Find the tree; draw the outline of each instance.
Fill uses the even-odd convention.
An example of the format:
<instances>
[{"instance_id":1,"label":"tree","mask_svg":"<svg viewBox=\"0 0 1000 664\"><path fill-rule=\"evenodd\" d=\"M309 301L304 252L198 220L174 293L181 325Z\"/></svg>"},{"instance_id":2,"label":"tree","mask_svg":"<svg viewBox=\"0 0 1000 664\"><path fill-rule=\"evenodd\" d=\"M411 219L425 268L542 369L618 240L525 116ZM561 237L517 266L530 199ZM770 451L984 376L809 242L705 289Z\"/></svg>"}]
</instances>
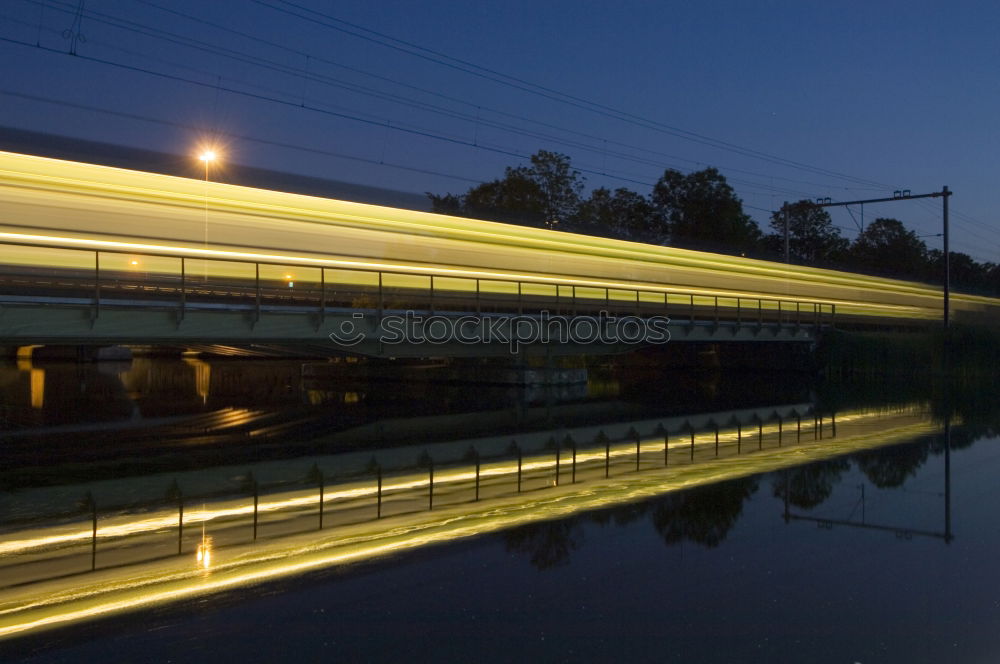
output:
<instances>
[{"instance_id":1,"label":"tree","mask_svg":"<svg viewBox=\"0 0 1000 664\"><path fill-rule=\"evenodd\" d=\"M996 293L1000 294L1000 264L988 263L983 266L983 268L986 273L986 282L991 290Z\"/></svg>"},{"instance_id":2,"label":"tree","mask_svg":"<svg viewBox=\"0 0 1000 664\"><path fill-rule=\"evenodd\" d=\"M794 203L784 205L781 210L774 212L770 220L770 228L776 232L767 238L770 247L784 253L784 214L788 212L789 252L792 261L809 264L819 261L832 261L841 258L850 244L833 225L831 217L825 209L816 206L806 199Z\"/></svg>"},{"instance_id":3,"label":"tree","mask_svg":"<svg viewBox=\"0 0 1000 664\"><path fill-rule=\"evenodd\" d=\"M907 230L899 220L888 218L877 218L856 239L850 249L850 258L861 266L883 272L899 275L925 274L927 270L927 248L924 242L912 231Z\"/></svg>"},{"instance_id":4,"label":"tree","mask_svg":"<svg viewBox=\"0 0 1000 664\"><path fill-rule=\"evenodd\" d=\"M574 230L589 234L628 240L658 243L665 239L666 231L653 207L645 197L633 191L623 188L616 189L613 193L608 188L599 188L592 191L590 197L582 202L573 223Z\"/></svg>"},{"instance_id":5,"label":"tree","mask_svg":"<svg viewBox=\"0 0 1000 664\"><path fill-rule=\"evenodd\" d=\"M440 196L428 193L434 212L467 215L473 217L526 225L555 227L556 224L564 224L575 217L580 203L584 180L579 172L571 167L569 157L560 154L541 150L530 158L530 166L507 167L504 177L472 188L464 195L447 194Z\"/></svg>"},{"instance_id":6,"label":"tree","mask_svg":"<svg viewBox=\"0 0 1000 664\"><path fill-rule=\"evenodd\" d=\"M727 246L736 251L744 251L756 247L761 239L761 233L756 223L743 212L742 203L721 173L716 168L707 168L686 175L674 169L667 169L655 185L651 197L653 204L668 227L672 242L677 245L710 246Z\"/></svg>"},{"instance_id":7,"label":"tree","mask_svg":"<svg viewBox=\"0 0 1000 664\"><path fill-rule=\"evenodd\" d=\"M449 193L442 195L437 195L427 191L426 194L430 199L432 204L432 211L440 214L459 215L463 213L463 200L461 196Z\"/></svg>"},{"instance_id":8,"label":"tree","mask_svg":"<svg viewBox=\"0 0 1000 664\"><path fill-rule=\"evenodd\" d=\"M955 288L973 291L973 292L991 289L991 282L990 275L995 266L989 263L982 264L976 261L969 255L961 252L949 252L949 269L951 286ZM927 269L924 278L933 283L941 283L944 278L944 254L942 250L932 249L927 252Z\"/></svg>"}]
</instances>

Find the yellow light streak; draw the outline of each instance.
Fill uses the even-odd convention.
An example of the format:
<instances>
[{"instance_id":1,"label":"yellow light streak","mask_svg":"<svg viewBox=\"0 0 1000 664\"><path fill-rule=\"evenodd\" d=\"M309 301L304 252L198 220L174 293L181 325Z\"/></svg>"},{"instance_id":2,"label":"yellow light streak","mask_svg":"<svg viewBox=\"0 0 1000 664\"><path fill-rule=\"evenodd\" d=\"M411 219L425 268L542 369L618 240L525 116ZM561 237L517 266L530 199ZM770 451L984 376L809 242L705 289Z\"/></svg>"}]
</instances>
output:
<instances>
[{"instance_id":1,"label":"yellow light streak","mask_svg":"<svg viewBox=\"0 0 1000 664\"><path fill-rule=\"evenodd\" d=\"M528 227L320 198L212 182L214 210L252 211L309 218L321 223L350 222L367 229L375 228L418 234L448 232L490 243L545 248L577 254L602 255L651 261L668 260L679 265L771 277L779 281L794 275L826 284L835 283L852 286L863 284L884 288L911 289L918 293L930 290L920 284L801 266L792 266L757 260L588 236L578 235ZM204 188L194 189L190 179L12 153L0 153L0 174L14 181L39 186L47 182L74 189L166 201L184 201L200 209L205 200Z\"/></svg>"},{"instance_id":2,"label":"yellow light streak","mask_svg":"<svg viewBox=\"0 0 1000 664\"><path fill-rule=\"evenodd\" d=\"M308 252L322 253L324 244L330 244L338 254L350 251L356 240L367 244L358 266L404 266L404 271L422 267L426 273L444 274L445 268L457 275L499 274L505 277L568 284L594 283L600 288L643 288L657 292L692 292L697 296L778 299L837 304L841 313L933 320L940 317L940 289L925 284L664 247L449 216L228 185L108 167L0 152L0 207L8 197L43 210L55 207L52 194L79 199L93 212L100 205L130 216L146 217L148 224L162 223L155 215L162 215L169 235L187 212L202 210L208 201L220 216L220 229L241 227L238 243L257 242L269 246L256 232L279 232L292 241L301 233L300 245ZM385 250L385 241L393 241L393 251L420 244L389 237L423 236L436 243L423 250L423 254L491 264L487 267L406 263ZM1000 306L998 299L957 294L952 297L956 312L996 311ZM562 272L577 271L575 275L526 272L523 268L543 264L559 265ZM748 289L729 288L718 283L720 279L743 281ZM121 234L121 227L106 222L100 234ZM128 232L138 235L145 231L131 225ZM461 247L480 252L475 256ZM196 241L191 236L180 243Z\"/></svg>"}]
</instances>

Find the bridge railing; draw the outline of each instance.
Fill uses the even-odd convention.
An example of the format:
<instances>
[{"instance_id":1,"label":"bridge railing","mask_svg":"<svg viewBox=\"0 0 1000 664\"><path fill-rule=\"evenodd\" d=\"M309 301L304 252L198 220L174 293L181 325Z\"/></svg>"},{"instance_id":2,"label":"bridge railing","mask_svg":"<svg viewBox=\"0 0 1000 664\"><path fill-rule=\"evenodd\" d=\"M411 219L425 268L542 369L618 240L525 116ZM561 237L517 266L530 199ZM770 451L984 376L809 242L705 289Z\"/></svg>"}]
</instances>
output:
<instances>
[{"instance_id":1,"label":"bridge railing","mask_svg":"<svg viewBox=\"0 0 1000 664\"><path fill-rule=\"evenodd\" d=\"M0 241L6 257L0 265L0 288L5 294L65 298L91 306L96 319L105 306L167 307L176 310L181 319L192 309L218 308L247 309L257 318L272 311L315 312L321 319L330 312L346 309L362 309L380 314L400 310L487 315L536 314L544 310L557 315L592 315L604 311L614 315L669 316L673 322L758 324L775 323L806 326L831 324L836 314L836 305L815 300L729 294L706 294L703 289L630 287L626 284L604 284L597 280L563 278L518 278L498 276L468 276L446 268L383 269L374 267L328 266L310 262L256 260L169 251L55 247L43 243Z\"/></svg>"},{"instance_id":2,"label":"bridge railing","mask_svg":"<svg viewBox=\"0 0 1000 664\"><path fill-rule=\"evenodd\" d=\"M490 501L495 505L524 495L526 499L563 485L586 487L613 479L627 487L644 472L683 473L688 469L783 448L807 450L809 445L838 439L838 413L811 408L800 412L793 407L762 416L757 413L708 414L635 429L610 437L602 429L592 436L551 436L543 444L538 435L511 439L508 445L470 445L464 452L424 449L412 463L386 462L386 455L373 456L364 470L337 469L337 458L325 457L296 477L268 482L258 481L252 466L244 476L219 481L215 489L194 493L182 492L183 480L164 484L162 498L122 502L88 487L86 507L80 500L66 505L64 511L36 514L0 523L0 566L25 564L16 582L21 584L122 565L118 547L128 544L128 563L144 562L171 555L195 554L200 524L207 524L216 549L276 538L441 509ZM847 413L839 426L850 436L906 409ZM60 566L30 566L23 563L50 556L60 550ZM0 576L0 589L11 584L14 575Z\"/></svg>"}]
</instances>

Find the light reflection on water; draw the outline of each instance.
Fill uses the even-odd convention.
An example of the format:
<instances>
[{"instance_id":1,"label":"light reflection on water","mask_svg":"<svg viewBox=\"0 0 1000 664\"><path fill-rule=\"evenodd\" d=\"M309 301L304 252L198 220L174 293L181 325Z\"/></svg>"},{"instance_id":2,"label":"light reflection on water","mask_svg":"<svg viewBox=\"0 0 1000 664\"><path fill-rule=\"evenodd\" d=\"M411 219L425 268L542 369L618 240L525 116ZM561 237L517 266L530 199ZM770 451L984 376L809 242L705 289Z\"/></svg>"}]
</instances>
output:
<instances>
[{"instance_id":1,"label":"light reflection on water","mask_svg":"<svg viewBox=\"0 0 1000 664\"><path fill-rule=\"evenodd\" d=\"M535 492L502 496L493 500L451 506L433 513L422 512L368 525L361 535L345 540L343 532L319 536L300 536L234 550L222 563L214 563L210 577L183 570L174 559L160 564L102 570L99 586L84 577L83 584L41 582L35 595L19 590L16 598L0 604L0 637L157 605L375 557L550 520L617 504L632 503L683 489L730 479L905 441L935 433L939 428L929 415L916 409L902 412L845 414L840 425L842 433L837 438L810 442L808 446L774 448L742 456L731 456L683 466L663 468L612 478L601 478ZM22 548L49 544L44 535L34 540L11 540L11 554ZM469 471L457 470L450 479L456 482L470 480ZM127 522L123 528L150 527L148 522ZM203 510L199 521L208 521ZM515 472L509 466L499 472Z\"/></svg>"},{"instance_id":2,"label":"light reflection on water","mask_svg":"<svg viewBox=\"0 0 1000 664\"><path fill-rule=\"evenodd\" d=\"M609 507L524 524L470 544L438 547L433 556L406 556L352 573L314 575L305 581L288 580L199 609L147 614L88 632L89 642L66 641L61 651L40 649L37 661L85 660L113 642L119 653L196 659L220 647L232 657L325 656L344 661L393 661L406 651L408 661L475 658L479 661L752 661L866 662L989 661L998 648L993 553L1000 542L991 505L1000 456L992 439L951 452L955 539L948 545L942 539L897 536L897 532L940 531L944 522L944 448L940 435L924 441L855 453ZM846 522L828 529L783 517L788 510ZM863 529L865 523L895 523L896 532ZM867 487L863 517L858 485Z\"/></svg>"}]
</instances>

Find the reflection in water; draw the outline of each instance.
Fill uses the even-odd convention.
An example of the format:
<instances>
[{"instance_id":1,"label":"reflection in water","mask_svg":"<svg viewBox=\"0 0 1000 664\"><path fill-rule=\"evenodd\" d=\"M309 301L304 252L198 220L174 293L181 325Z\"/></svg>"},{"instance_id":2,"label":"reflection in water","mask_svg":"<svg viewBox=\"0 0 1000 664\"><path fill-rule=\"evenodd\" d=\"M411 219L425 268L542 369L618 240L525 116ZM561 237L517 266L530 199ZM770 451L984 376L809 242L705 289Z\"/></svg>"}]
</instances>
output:
<instances>
[{"instance_id":1,"label":"reflection in water","mask_svg":"<svg viewBox=\"0 0 1000 664\"><path fill-rule=\"evenodd\" d=\"M539 569L543 570L568 563L571 553L583 544L583 532L575 518L558 521L551 521L531 524L514 528L504 533L504 538L507 550L514 553L523 553L529 556L531 563Z\"/></svg>"},{"instance_id":2,"label":"reflection in water","mask_svg":"<svg viewBox=\"0 0 1000 664\"><path fill-rule=\"evenodd\" d=\"M881 488L892 488L902 486L908 477L912 477L921 466L926 462L928 455L928 445L908 445L895 447L868 453L859 453L854 460L858 467L875 486Z\"/></svg>"},{"instance_id":3,"label":"reflection in water","mask_svg":"<svg viewBox=\"0 0 1000 664\"><path fill-rule=\"evenodd\" d=\"M31 408L41 410L44 406L45 380L45 373L43 369L39 369L29 368L30 378Z\"/></svg>"},{"instance_id":4,"label":"reflection in water","mask_svg":"<svg viewBox=\"0 0 1000 664\"><path fill-rule=\"evenodd\" d=\"M307 363L296 360L268 360L138 357L129 362L73 363L44 359L0 367L0 429L17 443L6 448L0 466L0 488L8 490L103 479L295 457L364 448L372 450L444 440L497 435L515 437L531 432L659 417L773 403L801 403L808 400L808 391L797 378L763 390L737 375L727 376L715 370L690 375L663 371L638 388L635 375L628 378L628 389L620 390L624 377L605 367L593 367L583 394L569 394L560 386L517 387L506 385L465 385L433 382L443 374L440 363L400 366L361 362ZM476 414L463 420L455 415Z\"/></svg>"},{"instance_id":5,"label":"reflection in water","mask_svg":"<svg viewBox=\"0 0 1000 664\"><path fill-rule=\"evenodd\" d=\"M709 548L719 547L739 519L745 502L758 490L758 477L748 477L672 493L665 496L583 515L564 520L532 524L507 531L502 535L508 551L525 554L536 569L543 570L569 563L571 554L582 546L585 538L583 524L587 522L606 525L612 523L621 527L647 518L668 547L687 541Z\"/></svg>"},{"instance_id":6,"label":"reflection in water","mask_svg":"<svg viewBox=\"0 0 1000 664\"><path fill-rule=\"evenodd\" d=\"M742 435L743 455L717 459L711 456L715 435L707 418L697 432L671 430L670 468L660 466L663 437L648 437L653 425L643 429L641 443L657 451L657 465L645 461L640 473L618 469L608 480L596 466L603 467L604 449L580 449L579 458L592 463L591 475L576 483L513 494L515 464L509 457L484 470L484 477L507 488L494 501L454 503L435 513L421 511L358 530L283 540L277 537L246 547L243 542L211 550L212 575L193 576L188 555L182 568L164 561L143 562L142 572L108 565L100 582L94 577L64 583L62 593L40 593L33 604L16 605L0 617L0 634L9 634L208 593L456 539L500 531L508 551L524 555L535 568L547 570L568 564L591 541L585 536L588 524L647 523L669 548L688 541L704 548L720 547L740 520L749 500L771 494L786 501L786 520L813 519L827 525L851 522L791 513L790 508L811 511L825 504L846 476L862 474L877 488L902 487L930 457L950 451L941 440L923 440L941 429L931 407L923 400L905 408L837 412L837 431L827 418L826 439L807 417L801 445L781 448L775 422L766 413L739 433L723 430L721 438L731 453ZM467 388L428 390L424 382L385 389L371 382L321 386L301 380L296 363L276 363L246 370L235 364L166 363L166 370L153 370L154 362L137 360L126 370L111 376L92 367L47 367L43 381L77 379L79 384L117 397L108 402L129 404L147 418L168 395L185 408L217 405L247 403L259 398L286 405L285 411L320 406L343 419L348 412L425 414L429 403L445 404L445 413L464 413L484 397ZM109 545L170 539L177 512L158 508L139 518L126 514L101 523L100 538ZM297 483L287 493L263 497L259 507L271 526L287 517L291 522L307 511L310 532L314 522L316 490ZM226 519L248 516L254 509L246 497L188 512L189 522L223 527ZM330 511L355 499L370 501L376 489L370 481L352 486L328 486L325 500ZM436 480L445 493L470 489L471 468L440 468ZM54 538L33 547L83 545L91 534L77 523L60 526ZM387 479L386 489L415 492L423 506L427 476ZM619 424L666 412L664 408L615 404ZM555 462L550 453L526 462L526 469L549 474ZM558 433L561 423L547 406L537 425ZM30 368L0 385L22 391L30 381ZM618 438L613 456L628 461L635 447ZM596 405L584 402L574 416L591 423ZM44 398L42 411L48 413L53 398L69 402L62 389ZM257 416L249 409L231 413L233 421L250 422ZM786 419L785 445L793 441L794 419ZM980 413L976 430L996 425ZM6 537L8 548L29 542ZM779 471L777 478L761 478L758 473ZM757 490L770 482L773 492ZM412 419L406 419L400 428L412 427ZM47 533L32 534L41 543ZM10 548L8 556L23 554Z\"/></svg>"},{"instance_id":7,"label":"reflection in water","mask_svg":"<svg viewBox=\"0 0 1000 664\"><path fill-rule=\"evenodd\" d=\"M565 563L585 543L575 524L589 519L593 510L621 509L621 522L647 516L668 546L687 540L709 547L717 546L737 522L745 502L758 488L757 474L796 466L806 459L821 460L925 436L940 429L927 415L914 410L901 413L851 414L840 427L838 437L724 457L706 457L701 462L655 467L605 478L602 464L592 464L589 477L576 483L517 493L508 479L503 492L489 500L460 502L432 512L422 509L345 531L316 532L309 518L309 534L230 546L229 551L212 550L212 576L206 577L172 557L145 561L141 567L105 567L94 577L53 579L17 590L20 600L0 615L0 637L197 596L433 544L517 528L508 540L511 551L522 551L541 569ZM175 523L175 514L165 513L102 528L101 537L115 543L110 529L119 528L134 534L161 532ZM260 504L276 518L282 509L307 507L312 517L317 495L309 489ZM17 566L15 555L27 547L42 554L52 541L40 527L32 533L34 540L18 540L0 564ZM422 507L428 478L415 476L406 485ZM73 532L73 526L53 526L52 537L88 538L89 531ZM196 523L221 517L211 508L189 515ZM468 484L474 475L467 469L457 469L450 478ZM245 501L221 509L247 514L256 510ZM556 461L549 458L530 463L546 474ZM510 462L497 470L507 475L516 472L516 464ZM117 545L134 557L126 539L119 539ZM371 494L371 485L352 489Z\"/></svg>"},{"instance_id":8,"label":"reflection in water","mask_svg":"<svg viewBox=\"0 0 1000 664\"><path fill-rule=\"evenodd\" d=\"M524 526L502 534L508 551L524 554L538 570L569 564L572 553L584 545L585 538L584 523L625 525L648 519L668 547L687 541L708 548L718 547L738 522L745 504L758 490L760 477L752 476L671 493L645 501L602 510L559 521ZM890 531L908 537L914 534L927 535L950 541L950 474L944 474L945 490L938 494L945 503L945 523L942 531L928 531L906 526L889 526L839 519L806 516L787 513L788 506L809 510L819 507L830 498L837 486L853 467L866 476L876 489L900 488L932 455L947 457L950 449L943 434L915 442L879 447L785 469L772 477L772 496L786 501L786 519L811 520L823 525L853 525ZM864 485L860 485L861 500L858 504L863 515Z\"/></svg>"},{"instance_id":9,"label":"reflection in water","mask_svg":"<svg viewBox=\"0 0 1000 664\"><path fill-rule=\"evenodd\" d=\"M618 434L614 456L621 462L605 481L602 468L603 449L580 449L579 459L590 459L590 475L582 473L577 483L513 493L515 470L509 457L493 466L483 464L484 478L507 491L472 502L470 467L439 467L435 480L446 498L433 512L426 512L427 475L387 478L385 486L411 491L420 507L378 522L330 527L338 509L373 508L374 484L326 485L328 530L315 531L317 487L296 483L286 494L261 495L261 519L274 529L286 518L304 529L285 537L263 538L250 545L248 521L252 507L248 496L184 513L192 525L192 539L208 518L208 537L215 536L210 569L194 569L194 545L182 555L53 581L53 586L20 588L16 603L0 595L0 636L28 632L131 610L235 590L341 564L382 558L398 552L495 532L504 549L523 558L530 579L517 589L532 594L547 583L562 584L556 597L585 597L589 606L622 599L574 594L600 584L567 584L566 567L587 578L615 575L612 562L597 560L615 538L594 536L595 530L620 527L616 535L632 530L642 533L627 542L639 548L653 546L631 558L619 555L613 564L626 569L633 560L647 564L635 576L642 586L621 588L628 610L664 617L663 623L691 627L701 640L782 603L761 603L759 597L780 595L796 607L810 606L815 612L838 602L836 592L813 596L814 580L832 569L831 577L860 559L836 544L855 545L861 531L894 545L879 573L893 572L906 544L892 538L920 535L951 541L950 446L940 434L942 422L955 411L955 448L967 448L985 432L997 432L996 402L970 391L968 401L957 400L954 408L906 385L888 401L904 408L861 408L850 390L820 389L812 410L817 413L837 414L836 434L829 420L822 440L807 414L801 445L778 448L774 419L766 420L763 451L758 451L758 423L743 420L743 455L714 459L714 433L707 415L695 435L699 451L694 464L686 453L689 433L672 426L671 467L662 467L662 439L643 440L649 447L640 473L630 463L634 449ZM480 396L465 388L428 390L425 382L385 389L381 384L359 381L327 384L304 381L293 369L263 368L254 374L212 362L206 405L198 394L193 368L178 361L156 379L137 362L120 378L128 401L151 413L150 393L169 394L172 380L176 402L197 407L241 403L245 409L248 391L285 404L331 411L357 425L385 419L387 412L401 415L398 430L415 429L418 415L448 414L440 419L461 431L467 418L480 424L490 416L475 410ZM134 532L116 534L111 530L136 515L110 515L101 523L101 545L131 551L152 543L175 552L177 512L158 506ZM867 569L851 578L863 580L842 593L865 596L865 605L846 605L844 624L865 624L872 616L896 614L907 607L885 610L895 596L864 592L877 581L863 575ZM642 407L619 401L605 417L625 425L653 415L650 426L639 427L644 437L672 406L665 395L643 395ZM364 576L365 596L387 595L391 611L416 603L398 577L384 582L376 573ZM544 415L530 421L529 408L503 410L497 420L518 418L561 439L563 424L574 420ZM59 543L65 556L86 546L90 532L81 523L66 524L61 532L74 540ZM791 633L818 629L797 615L767 614ZM904 495L919 496L919 508L892 512L872 508ZM552 451L526 461L540 475L552 476ZM928 566L901 567L892 583L905 587ZM599 401L572 405L584 424L594 422ZM951 546L951 552L973 540L968 522L955 512L961 539ZM509 584L510 570L482 564L497 587ZM244 519L232 527L242 528L242 541L226 542L226 519ZM738 574L720 572L720 556L745 562ZM416 557L421 565L414 577L426 585L427 577L417 575L436 564L432 555ZM25 409L30 410L28 373L17 377ZM725 382L709 382L716 396L733 394ZM818 661L827 653L813 648L797 661ZM461 593L473 584L489 585L482 578L461 578ZM787 419L786 444L794 440L795 419ZM722 438L734 450L736 433L724 430ZM728 611L749 597L749 612ZM338 621L355 609L363 614L366 605L346 606ZM943 556L948 547L935 545L929 557ZM874 661L877 657L841 658L843 661ZM483 592L487 604L502 592ZM662 574L659 586L648 582L653 574ZM767 636L765 617L755 629ZM421 433L413 437L423 444L432 437ZM701 607L696 605L701 594L711 595ZM848 586L843 575L832 589ZM453 417L456 413L474 412L472 418ZM942 601L954 601L954 594L942 593ZM297 610L309 604L293 598ZM648 565L651 555L665 564ZM279 584L265 586L270 597ZM1 566L16 555L0 556ZM944 463L943 481L936 471Z\"/></svg>"},{"instance_id":10,"label":"reflection in water","mask_svg":"<svg viewBox=\"0 0 1000 664\"><path fill-rule=\"evenodd\" d=\"M786 477L780 482L775 482L773 488L774 496L779 497L787 495L789 502L794 506L805 509L811 509L821 504L830 497L835 486L850 467L850 461L846 458L838 458L810 464L786 471Z\"/></svg>"},{"instance_id":11,"label":"reflection in water","mask_svg":"<svg viewBox=\"0 0 1000 664\"><path fill-rule=\"evenodd\" d=\"M185 357L183 361L194 369L195 375L195 390L198 396L201 398L202 404L207 404L209 399L211 382L211 367L207 362L195 357ZM127 378L123 378L123 382L127 382Z\"/></svg>"},{"instance_id":12,"label":"reflection in water","mask_svg":"<svg viewBox=\"0 0 1000 664\"><path fill-rule=\"evenodd\" d=\"M751 477L693 490L658 502L651 515L652 523L667 545L674 545L686 540L711 548L720 545L742 514L743 503L757 490L758 484L757 478Z\"/></svg>"}]
</instances>

